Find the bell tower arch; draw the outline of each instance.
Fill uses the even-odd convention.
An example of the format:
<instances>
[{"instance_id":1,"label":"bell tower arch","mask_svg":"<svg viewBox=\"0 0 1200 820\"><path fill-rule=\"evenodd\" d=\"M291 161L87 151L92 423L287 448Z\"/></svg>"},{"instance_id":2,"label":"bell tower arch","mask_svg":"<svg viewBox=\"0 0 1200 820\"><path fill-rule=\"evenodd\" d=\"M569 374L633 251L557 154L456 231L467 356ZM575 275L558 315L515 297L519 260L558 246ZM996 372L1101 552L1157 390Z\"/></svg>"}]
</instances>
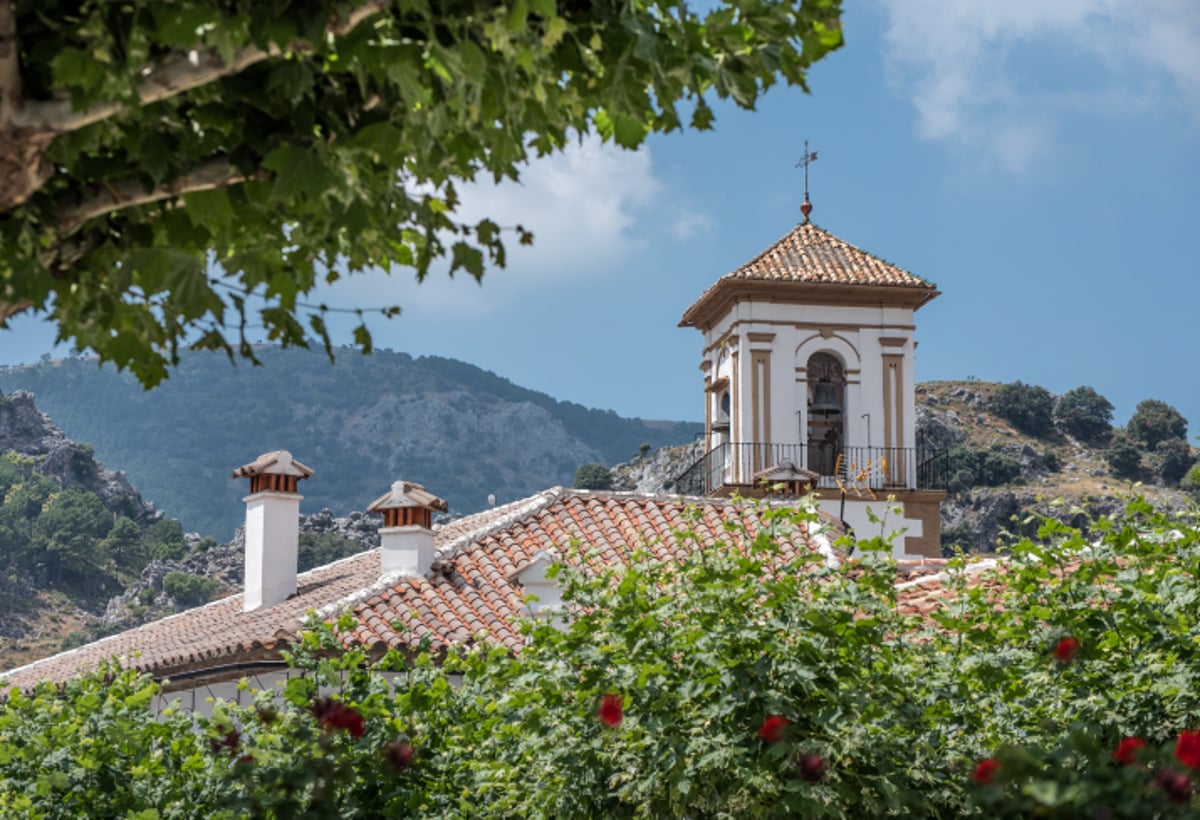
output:
<instances>
[{"instance_id":1,"label":"bell tower arch","mask_svg":"<svg viewBox=\"0 0 1200 820\"><path fill-rule=\"evenodd\" d=\"M855 529L869 521L866 506L873 503L881 516L886 498L894 496L904 509L903 521L892 529L907 527L908 532L898 543L898 554L940 555L939 509L949 475L945 456L921 451L915 436L915 311L940 294L933 284L867 253L806 221L741 267L719 279L686 310L679 325L699 329L704 336L707 454L676 482L684 493L762 495L764 477L783 474L808 476L807 483Z\"/></svg>"}]
</instances>

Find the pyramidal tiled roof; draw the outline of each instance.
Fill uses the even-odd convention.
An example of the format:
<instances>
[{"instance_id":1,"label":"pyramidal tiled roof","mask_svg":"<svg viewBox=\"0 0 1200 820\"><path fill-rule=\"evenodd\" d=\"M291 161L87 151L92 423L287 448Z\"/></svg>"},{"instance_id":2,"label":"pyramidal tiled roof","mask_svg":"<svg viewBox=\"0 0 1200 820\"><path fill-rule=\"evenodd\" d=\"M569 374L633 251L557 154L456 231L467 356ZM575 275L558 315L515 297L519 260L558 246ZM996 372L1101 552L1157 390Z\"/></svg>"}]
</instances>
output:
<instances>
[{"instance_id":1,"label":"pyramidal tiled roof","mask_svg":"<svg viewBox=\"0 0 1200 820\"><path fill-rule=\"evenodd\" d=\"M772 245L736 270L726 275L723 279L761 280L858 285L876 285L930 289L934 286L909 272L869 254L811 223L801 223Z\"/></svg>"},{"instance_id":2,"label":"pyramidal tiled roof","mask_svg":"<svg viewBox=\"0 0 1200 820\"><path fill-rule=\"evenodd\" d=\"M522 645L516 622L521 615L526 593L513 575L542 549L558 555L584 555L596 566L625 561L631 549L644 548L661 559L679 554L684 547L675 533L684 528L695 530L703 546L730 539L724 528L732 519L744 522L752 538L759 518L751 508L723 499L667 497L556 488L434 528L438 557L430 574L419 577L382 577L378 548L298 575L298 594L278 604L244 613L240 594L129 630L0 675L11 684L28 688L43 680L58 682L92 669L109 658L159 677L196 673L222 666L275 660L299 634L310 610L327 619L348 611L356 622L345 640L375 650L404 647L428 636L436 647L483 638L515 650ZM804 529L785 535L784 550L809 550L818 548Z\"/></svg>"},{"instance_id":3,"label":"pyramidal tiled roof","mask_svg":"<svg viewBox=\"0 0 1200 820\"><path fill-rule=\"evenodd\" d=\"M682 325L696 324L704 310L722 295L752 284L795 286L838 286L903 289L921 293L920 302L937 294L936 286L907 271L859 249L812 223L806 222L797 225L781 238L742 266L718 279L684 314Z\"/></svg>"}]
</instances>

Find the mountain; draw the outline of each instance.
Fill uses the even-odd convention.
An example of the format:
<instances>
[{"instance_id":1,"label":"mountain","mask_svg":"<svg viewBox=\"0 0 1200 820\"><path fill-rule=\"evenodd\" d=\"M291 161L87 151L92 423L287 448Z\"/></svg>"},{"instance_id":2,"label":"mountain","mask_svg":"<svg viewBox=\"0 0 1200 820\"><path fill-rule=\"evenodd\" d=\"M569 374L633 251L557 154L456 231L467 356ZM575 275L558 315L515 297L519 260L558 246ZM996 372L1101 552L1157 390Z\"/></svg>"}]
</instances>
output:
<instances>
[{"instance_id":1,"label":"mountain","mask_svg":"<svg viewBox=\"0 0 1200 820\"><path fill-rule=\"evenodd\" d=\"M626 460L645 443L655 447L691 442L700 424L647 421L557 400L460 361L379 350L370 355L340 348L335 365L321 352L263 346L255 349L264 366L234 366L222 355L187 353L167 383L145 392L131 376L80 357L0 369L0 391L29 390L69 436L94 445L96 456L127 471L132 481L186 527L227 540L243 517L243 485L229 477L233 469L272 449L287 449L316 472L302 486L305 511L328 507L338 515L363 508L398 478L417 481L448 501L453 512L464 514L484 509L490 494L502 503L557 484L570 484L579 465L594 462L610 464Z\"/></svg>"}]
</instances>

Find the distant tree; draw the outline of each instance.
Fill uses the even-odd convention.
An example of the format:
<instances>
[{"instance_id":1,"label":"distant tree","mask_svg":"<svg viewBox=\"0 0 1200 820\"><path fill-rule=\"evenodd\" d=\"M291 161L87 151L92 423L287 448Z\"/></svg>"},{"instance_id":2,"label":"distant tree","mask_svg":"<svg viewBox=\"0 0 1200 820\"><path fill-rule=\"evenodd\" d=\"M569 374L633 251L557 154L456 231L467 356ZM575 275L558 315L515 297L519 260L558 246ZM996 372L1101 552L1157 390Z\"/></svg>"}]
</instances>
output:
<instances>
[{"instance_id":1,"label":"distant tree","mask_svg":"<svg viewBox=\"0 0 1200 820\"><path fill-rule=\"evenodd\" d=\"M1021 474L1021 464L1017 459L1006 453L996 450L987 450L958 446L951 449L948 454L952 472L949 489L953 492L962 492L977 486L989 487L1002 485L1017 480Z\"/></svg>"},{"instance_id":2,"label":"distant tree","mask_svg":"<svg viewBox=\"0 0 1200 820\"><path fill-rule=\"evenodd\" d=\"M1192 467L1183 478L1180 483L1180 487L1195 499L1200 500L1200 463Z\"/></svg>"},{"instance_id":3,"label":"distant tree","mask_svg":"<svg viewBox=\"0 0 1200 820\"><path fill-rule=\"evenodd\" d=\"M612 478L611 471L602 464L584 464L577 469L574 480L574 487L578 489L601 490L612 489Z\"/></svg>"},{"instance_id":4,"label":"distant tree","mask_svg":"<svg viewBox=\"0 0 1200 820\"><path fill-rule=\"evenodd\" d=\"M158 560L177 559L181 558L187 553L187 548L180 522L175 519L163 518L151 525L146 531L144 539L147 551L151 557Z\"/></svg>"},{"instance_id":5,"label":"distant tree","mask_svg":"<svg viewBox=\"0 0 1200 820\"><path fill-rule=\"evenodd\" d=\"M210 601L216 593L220 591L223 585L215 579L193 575L188 573L174 571L166 574L163 580L163 591L175 601L180 607L187 608L201 605Z\"/></svg>"},{"instance_id":6,"label":"distant tree","mask_svg":"<svg viewBox=\"0 0 1200 820\"><path fill-rule=\"evenodd\" d=\"M1170 486L1176 485L1188 472L1195 460L1190 447L1183 438L1170 438L1159 442L1155 451L1156 471L1166 484Z\"/></svg>"},{"instance_id":7,"label":"distant tree","mask_svg":"<svg viewBox=\"0 0 1200 820\"><path fill-rule=\"evenodd\" d=\"M1057 399L1054 406L1054 420L1060 429L1082 441L1091 442L1103 439L1111 433L1112 405L1107 399L1088 386L1075 387Z\"/></svg>"},{"instance_id":8,"label":"distant tree","mask_svg":"<svg viewBox=\"0 0 1200 820\"><path fill-rule=\"evenodd\" d=\"M83 577L101 571L108 558L98 546L98 542L108 533L112 526L111 516L97 496L80 488L68 488L51 496L35 522L33 528L35 543L45 556L49 575L56 580L63 580L65 576Z\"/></svg>"},{"instance_id":9,"label":"distant tree","mask_svg":"<svg viewBox=\"0 0 1200 820\"><path fill-rule=\"evenodd\" d=\"M1020 381L1002 385L996 390L991 405L996 413L1022 431L1032 435L1039 436L1050 432L1053 428L1053 416L1054 400L1052 394L1044 388L1036 385L1027 385Z\"/></svg>"},{"instance_id":10,"label":"distant tree","mask_svg":"<svg viewBox=\"0 0 1200 820\"><path fill-rule=\"evenodd\" d=\"M1170 439L1177 438L1187 440L1187 420L1172 406L1162 401L1154 399L1147 399L1139 403L1127 426L1128 433L1134 440L1142 442L1151 450L1155 450L1160 442Z\"/></svg>"},{"instance_id":11,"label":"distant tree","mask_svg":"<svg viewBox=\"0 0 1200 820\"><path fill-rule=\"evenodd\" d=\"M298 567L301 572L306 571L361 552L366 549L360 542L334 533L300 533L299 538Z\"/></svg>"},{"instance_id":12,"label":"distant tree","mask_svg":"<svg viewBox=\"0 0 1200 820\"><path fill-rule=\"evenodd\" d=\"M1105 458L1112 474L1116 477L1134 479L1138 478L1142 467L1142 449L1123 431L1118 431L1113 437L1111 444L1105 452Z\"/></svg>"},{"instance_id":13,"label":"distant tree","mask_svg":"<svg viewBox=\"0 0 1200 820\"><path fill-rule=\"evenodd\" d=\"M143 544L142 533L137 524L128 517L122 516L115 523L105 539L101 544L101 548L116 561L117 565L124 569L138 571L145 566L149 556Z\"/></svg>"}]
</instances>

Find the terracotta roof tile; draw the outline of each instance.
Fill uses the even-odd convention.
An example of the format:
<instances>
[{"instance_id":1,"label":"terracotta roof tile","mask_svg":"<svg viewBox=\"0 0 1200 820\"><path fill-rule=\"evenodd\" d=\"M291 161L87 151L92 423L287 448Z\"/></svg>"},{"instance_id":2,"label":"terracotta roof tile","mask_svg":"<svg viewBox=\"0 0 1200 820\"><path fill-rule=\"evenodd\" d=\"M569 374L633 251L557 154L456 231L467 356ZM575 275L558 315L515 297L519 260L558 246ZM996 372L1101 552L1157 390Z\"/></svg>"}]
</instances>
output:
<instances>
[{"instance_id":1,"label":"terracotta roof tile","mask_svg":"<svg viewBox=\"0 0 1200 820\"><path fill-rule=\"evenodd\" d=\"M367 647L392 648L429 636L436 647L473 640L479 635L515 650L523 644L514 622L522 615L525 592L510 576L543 548L565 556L576 539L583 553L595 552L597 565L624 561L632 548L644 547L663 560L681 554L681 543L675 535L688 505L698 505L701 513L694 525L704 544L727 537L722 528L730 518L745 519L752 538L758 519L728 500L667 498L558 489L434 528L439 555L433 572L423 577L382 578L377 549L299 575L297 596L255 612L243 612L241 594L133 629L0 675L16 685L30 686L41 680L61 681L115 656L127 665L163 677L241 661L273 657L302 631L307 612L315 610L326 619L347 610L357 621L344 639ZM784 541L785 552L814 548L805 533L799 529Z\"/></svg>"},{"instance_id":2,"label":"terracotta roof tile","mask_svg":"<svg viewBox=\"0 0 1200 820\"><path fill-rule=\"evenodd\" d=\"M836 286L895 289L921 292L920 298L908 299L917 305L938 294L935 285L854 246L811 223L801 223L751 260L717 280L686 310L680 326L703 325L705 312L725 295L735 293L753 284L787 287Z\"/></svg>"}]
</instances>

